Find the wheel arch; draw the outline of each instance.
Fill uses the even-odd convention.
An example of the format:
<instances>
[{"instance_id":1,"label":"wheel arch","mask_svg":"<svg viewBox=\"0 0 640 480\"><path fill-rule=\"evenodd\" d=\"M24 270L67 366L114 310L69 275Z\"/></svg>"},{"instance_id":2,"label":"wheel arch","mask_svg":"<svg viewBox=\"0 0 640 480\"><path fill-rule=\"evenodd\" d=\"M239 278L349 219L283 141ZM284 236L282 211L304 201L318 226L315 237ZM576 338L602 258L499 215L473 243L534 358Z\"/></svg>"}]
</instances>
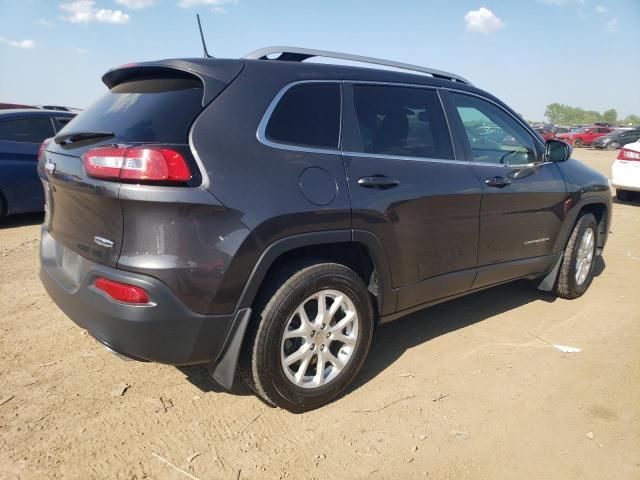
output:
<instances>
[{"instance_id":1,"label":"wheel arch","mask_svg":"<svg viewBox=\"0 0 640 480\"><path fill-rule=\"evenodd\" d=\"M238 302L237 309L251 307L265 280L283 265L302 258L317 258L342 264L352 269L361 277L376 300L377 313L381 316L393 313L396 307L396 296L392 286L389 264L382 245L374 234L363 230L335 230L294 235L278 240L264 250L250 275Z\"/></svg>"}]
</instances>

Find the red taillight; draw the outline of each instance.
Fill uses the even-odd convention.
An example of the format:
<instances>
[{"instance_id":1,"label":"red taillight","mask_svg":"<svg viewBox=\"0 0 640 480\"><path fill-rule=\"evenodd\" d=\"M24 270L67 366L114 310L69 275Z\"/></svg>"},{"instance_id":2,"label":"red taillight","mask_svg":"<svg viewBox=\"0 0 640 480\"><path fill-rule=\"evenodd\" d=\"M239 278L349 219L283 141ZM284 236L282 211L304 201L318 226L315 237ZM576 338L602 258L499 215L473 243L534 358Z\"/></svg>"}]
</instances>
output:
<instances>
[{"instance_id":1,"label":"red taillight","mask_svg":"<svg viewBox=\"0 0 640 480\"><path fill-rule=\"evenodd\" d=\"M39 160L41 156L43 152L44 152L48 145L53 139L53 137L51 137L46 139L45 139L40 146L39 149L37 157Z\"/></svg>"},{"instance_id":2,"label":"red taillight","mask_svg":"<svg viewBox=\"0 0 640 480\"><path fill-rule=\"evenodd\" d=\"M183 182L191 179L192 175L185 159L179 152L166 148L147 146L149 147L97 147L86 152L83 156L83 160L86 172L90 176L98 178L146 181L158 181Z\"/></svg>"},{"instance_id":3,"label":"red taillight","mask_svg":"<svg viewBox=\"0 0 640 480\"><path fill-rule=\"evenodd\" d=\"M636 161L640 161L640 152L638 152L628 149L624 148L619 151L617 158L619 160Z\"/></svg>"},{"instance_id":4,"label":"red taillight","mask_svg":"<svg viewBox=\"0 0 640 480\"><path fill-rule=\"evenodd\" d=\"M111 297L116 300L128 303L142 304L149 303L149 298L147 292L142 288L109 280L105 278L98 278L95 282L95 287L100 290L103 291Z\"/></svg>"}]
</instances>

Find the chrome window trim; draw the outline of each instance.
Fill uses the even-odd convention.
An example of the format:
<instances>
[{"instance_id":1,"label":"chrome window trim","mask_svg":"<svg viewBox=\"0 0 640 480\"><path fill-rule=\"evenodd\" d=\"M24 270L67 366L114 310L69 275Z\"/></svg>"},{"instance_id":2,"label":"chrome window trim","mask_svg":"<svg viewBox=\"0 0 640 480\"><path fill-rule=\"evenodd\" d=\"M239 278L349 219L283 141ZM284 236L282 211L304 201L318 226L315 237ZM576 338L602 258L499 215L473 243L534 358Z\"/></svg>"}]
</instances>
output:
<instances>
[{"instance_id":1,"label":"chrome window trim","mask_svg":"<svg viewBox=\"0 0 640 480\"><path fill-rule=\"evenodd\" d=\"M339 144L337 149L317 147L309 147L276 142L267 138L266 133L267 126L275 109L283 97L291 88L305 84L336 84L341 86L342 80L302 80L290 83L286 85L278 92L269 105L260 122L256 134L257 138L260 143L273 148L300 152L339 155L342 153L340 147L342 139L342 90L340 87L340 115L338 140Z\"/></svg>"},{"instance_id":2,"label":"chrome window trim","mask_svg":"<svg viewBox=\"0 0 640 480\"><path fill-rule=\"evenodd\" d=\"M393 159L407 161L422 161L430 163L440 163L515 168L526 168L548 164L553 162L540 162L518 165L498 164L490 162L478 162L466 160L446 159L438 159L426 157L399 156L394 155L344 151L340 148L335 149L308 147L287 144L271 141L266 136L266 128L273 112L281 99L291 88L304 84L331 83L339 84L348 83L354 85L374 85L403 87L427 89L436 91L441 90L446 90L474 96L493 104L518 122L531 134L530 128L496 102L481 95L463 90L446 87L396 82L357 80L299 80L285 85L274 97L261 119L256 134L257 140L268 147L292 151L363 158ZM342 136L343 132L342 123L343 97L341 88L340 97L340 106L339 145L342 146ZM441 97L438 95L447 123L452 150L454 146L452 129L449 124ZM539 141L535 135L531 135L536 142L544 149L544 145Z\"/></svg>"},{"instance_id":3,"label":"chrome window trim","mask_svg":"<svg viewBox=\"0 0 640 480\"><path fill-rule=\"evenodd\" d=\"M330 83L360 85L375 85L417 88L433 90L437 93L438 87L426 85L391 82L348 80L300 80L285 85L276 95L270 103L262 117L257 130L256 135L259 142L272 148L301 152L334 155L343 155L355 157L364 157L434 162L439 163L452 163L469 164L467 160L443 159L437 159L426 157L411 157L381 154L374 154L363 152L345 152L340 148L336 149L299 146L272 141L266 137L266 129L272 114L282 97L293 87L304 84ZM342 142L343 128L342 123L343 97L341 88L340 99L341 103L340 108L341 119L339 129L339 145L341 148ZM443 110L449 131L451 146L453 153L453 136L439 94L438 98Z\"/></svg>"}]
</instances>

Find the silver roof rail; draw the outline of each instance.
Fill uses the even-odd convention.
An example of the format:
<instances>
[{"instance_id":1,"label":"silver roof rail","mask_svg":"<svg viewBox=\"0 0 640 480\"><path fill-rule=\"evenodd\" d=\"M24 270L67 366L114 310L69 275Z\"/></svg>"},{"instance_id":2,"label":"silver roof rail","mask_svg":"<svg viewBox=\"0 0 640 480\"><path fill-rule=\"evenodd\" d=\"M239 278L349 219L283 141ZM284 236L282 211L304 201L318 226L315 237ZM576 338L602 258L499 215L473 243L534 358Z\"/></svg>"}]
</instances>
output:
<instances>
[{"instance_id":1,"label":"silver roof rail","mask_svg":"<svg viewBox=\"0 0 640 480\"><path fill-rule=\"evenodd\" d=\"M465 84L472 85L469 81L457 75L445 71L399 62L375 58L344 53L295 47L277 46L259 49L244 56L245 59L256 59L267 60L269 55L280 54L275 60L301 62L313 57L320 57L345 60L378 65L416 72L432 75L433 77L443 79L460 82Z\"/></svg>"}]
</instances>

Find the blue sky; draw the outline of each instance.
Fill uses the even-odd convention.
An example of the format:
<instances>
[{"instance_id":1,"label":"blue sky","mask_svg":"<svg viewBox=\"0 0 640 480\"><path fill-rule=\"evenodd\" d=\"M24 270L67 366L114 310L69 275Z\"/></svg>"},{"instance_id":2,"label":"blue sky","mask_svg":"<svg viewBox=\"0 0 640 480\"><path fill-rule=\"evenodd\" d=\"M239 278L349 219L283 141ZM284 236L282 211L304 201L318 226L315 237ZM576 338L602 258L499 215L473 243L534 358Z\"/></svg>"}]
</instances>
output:
<instances>
[{"instance_id":1,"label":"blue sky","mask_svg":"<svg viewBox=\"0 0 640 480\"><path fill-rule=\"evenodd\" d=\"M247 0L0 0L0 102L49 103L86 107L106 89L99 79L107 69L129 62L175 57L202 56L194 13L200 12L210 53L218 57L238 57L265 45L290 45L333 50L392 59L452 71L503 99L528 119L542 120L546 104L558 102L600 111L615 107L620 117L640 113L640 0L447 0L343 1Z\"/></svg>"}]
</instances>

